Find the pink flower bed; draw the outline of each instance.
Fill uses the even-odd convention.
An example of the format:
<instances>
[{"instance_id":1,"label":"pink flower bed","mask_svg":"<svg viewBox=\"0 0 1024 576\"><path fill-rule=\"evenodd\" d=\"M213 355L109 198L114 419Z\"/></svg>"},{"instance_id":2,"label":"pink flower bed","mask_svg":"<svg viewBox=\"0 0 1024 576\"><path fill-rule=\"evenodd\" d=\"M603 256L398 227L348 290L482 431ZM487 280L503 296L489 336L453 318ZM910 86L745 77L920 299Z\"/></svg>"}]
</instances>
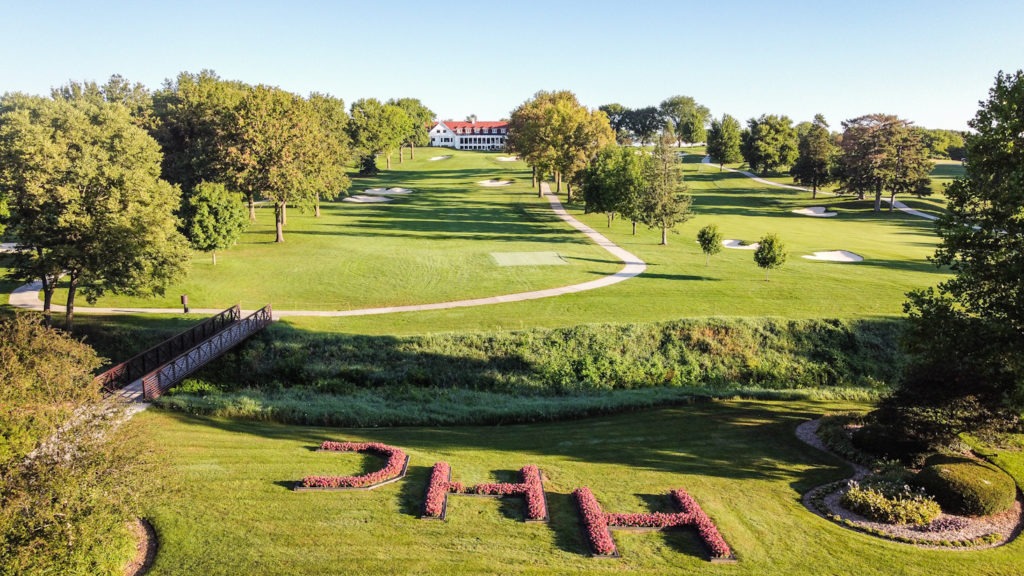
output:
<instances>
[{"instance_id":1,"label":"pink flower bed","mask_svg":"<svg viewBox=\"0 0 1024 576\"><path fill-rule=\"evenodd\" d=\"M449 481L451 468L447 462L436 462L433 467L428 485L424 507L424 516L434 518L441 518L444 509L448 494L452 487Z\"/></svg>"},{"instance_id":2,"label":"pink flower bed","mask_svg":"<svg viewBox=\"0 0 1024 576\"><path fill-rule=\"evenodd\" d=\"M547 511L539 468L534 465L527 465L520 470L521 483L483 483L475 485L472 489L473 493L483 495L512 496L524 496L526 503L528 520L544 520L547 516Z\"/></svg>"},{"instance_id":3,"label":"pink flower bed","mask_svg":"<svg viewBox=\"0 0 1024 576\"><path fill-rule=\"evenodd\" d=\"M351 488L364 487L396 478L401 475L406 459L406 455L401 449L381 443L365 443L324 441L321 446L320 450L347 452L367 452L387 458L385 466L379 470L364 475L352 476L308 476L303 479L301 485L308 488Z\"/></svg>"},{"instance_id":4,"label":"pink flower bed","mask_svg":"<svg viewBox=\"0 0 1024 576\"><path fill-rule=\"evenodd\" d=\"M686 514L692 517L688 524L696 528L698 534L710 551L712 558L725 558L731 556L731 550L712 521L693 498L683 489L671 490L671 496L675 504Z\"/></svg>"},{"instance_id":5,"label":"pink flower bed","mask_svg":"<svg viewBox=\"0 0 1024 576\"><path fill-rule=\"evenodd\" d=\"M610 534L606 516L596 499L588 487L579 487L573 493L581 518L586 535L591 548L596 555L611 555L616 553L616 546Z\"/></svg>"},{"instance_id":6,"label":"pink flower bed","mask_svg":"<svg viewBox=\"0 0 1024 576\"><path fill-rule=\"evenodd\" d=\"M640 527L647 528L694 527L714 558L726 558L731 556L731 550L712 521L689 494L683 489L673 490L670 494L673 501L681 511L677 513L604 513L590 489L583 487L573 492L591 548L597 555L610 555L615 553L615 545L609 531L610 527Z\"/></svg>"}]
</instances>

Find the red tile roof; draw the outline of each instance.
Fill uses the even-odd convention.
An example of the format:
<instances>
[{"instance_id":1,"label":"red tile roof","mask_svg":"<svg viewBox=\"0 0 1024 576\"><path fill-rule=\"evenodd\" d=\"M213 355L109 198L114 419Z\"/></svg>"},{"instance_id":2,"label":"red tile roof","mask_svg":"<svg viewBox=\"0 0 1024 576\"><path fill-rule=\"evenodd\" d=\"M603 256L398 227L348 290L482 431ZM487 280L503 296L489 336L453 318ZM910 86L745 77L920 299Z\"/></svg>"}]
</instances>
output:
<instances>
[{"instance_id":1,"label":"red tile roof","mask_svg":"<svg viewBox=\"0 0 1024 576\"><path fill-rule=\"evenodd\" d=\"M432 125L431 128L440 123L444 124L449 128L454 131L460 128L466 128L470 129L477 128L508 128L508 122L500 121L479 121L475 122L459 121L444 121Z\"/></svg>"}]
</instances>

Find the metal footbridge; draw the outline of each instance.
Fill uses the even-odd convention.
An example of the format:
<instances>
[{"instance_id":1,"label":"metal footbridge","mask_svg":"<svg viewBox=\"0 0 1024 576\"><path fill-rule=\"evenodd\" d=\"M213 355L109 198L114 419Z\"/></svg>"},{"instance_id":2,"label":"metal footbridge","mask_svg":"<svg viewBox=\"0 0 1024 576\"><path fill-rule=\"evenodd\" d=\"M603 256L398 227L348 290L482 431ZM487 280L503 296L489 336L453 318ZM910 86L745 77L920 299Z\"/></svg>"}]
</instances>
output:
<instances>
[{"instance_id":1,"label":"metal footbridge","mask_svg":"<svg viewBox=\"0 0 1024 576\"><path fill-rule=\"evenodd\" d=\"M130 401L148 401L158 397L206 364L220 356L272 322L272 308L268 305L243 318L239 306L235 305L178 334L122 363L116 365L94 378L106 391Z\"/></svg>"}]
</instances>

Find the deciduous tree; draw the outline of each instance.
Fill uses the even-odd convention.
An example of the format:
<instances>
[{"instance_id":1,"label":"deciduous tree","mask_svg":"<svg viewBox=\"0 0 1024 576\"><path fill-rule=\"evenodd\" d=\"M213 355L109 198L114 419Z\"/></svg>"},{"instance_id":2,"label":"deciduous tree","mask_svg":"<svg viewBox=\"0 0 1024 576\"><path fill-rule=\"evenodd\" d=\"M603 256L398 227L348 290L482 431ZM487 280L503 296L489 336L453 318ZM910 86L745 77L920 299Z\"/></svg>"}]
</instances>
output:
<instances>
[{"instance_id":1,"label":"deciduous tree","mask_svg":"<svg viewBox=\"0 0 1024 576\"><path fill-rule=\"evenodd\" d=\"M641 108L629 110L626 116L626 121L630 131L642 145L646 146L648 142L653 141L664 125L664 120L658 108L653 106L649 106Z\"/></svg>"},{"instance_id":2,"label":"deciduous tree","mask_svg":"<svg viewBox=\"0 0 1024 576\"><path fill-rule=\"evenodd\" d=\"M931 444L947 442L962 432L1004 428L1018 424L1024 403L1024 275L1024 146L1021 141L1024 127L1024 71L1009 74L999 73L987 99L969 124L974 132L966 137L969 161L964 177L947 186L948 211L939 221L938 232L941 240L934 261L951 269L955 275L934 289L912 291L905 307L909 314L910 335L906 342L913 359L899 389L883 406L882 415L889 425Z\"/></svg>"},{"instance_id":3,"label":"deciduous tree","mask_svg":"<svg viewBox=\"0 0 1024 576\"><path fill-rule=\"evenodd\" d=\"M773 172L783 166L790 166L797 159L798 144L796 132L792 126L792 122L787 116L763 115L758 118L748 120L748 128L742 134L741 150L744 158L753 172Z\"/></svg>"},{"instance_id":4,"label":"deciduous tree","mask_svg":"<svg viewBox=\"0 0 1024 576\"><path fill-rule=\"evenodd\" d=\"M600 151L595 159L582 173L582 184L586 213L601 212L606 214L609 228L616 213L635 220L634 207L641 190L644 188L647 169L645 162L649 158L628 147L610 146Z\"/></svg>"},{"instance_id":5,"label":"deciduous tree","mask_svg":"<svg viewBox=\"0 0 1024 576\"><path fill-rule=\"evenodd\" d=\"M812 198L816 198L817 189L832 182L834 178L834 164L838 151L828 130L828 125L822 115L818 114L810 125L799 139L797 158L790 171L795 181L802 184L812 186Z\"/></svg>"},{"instance_id":6,"label":"deciduous tree","mask_svg":"<svg viewBox=\"0 0 1024 576\"><path fill-rule=\"evenodd\" d=\"M334 199L347 190L351 183L346 171L351 160L351 147L347 125L349 119L342 100L328 95L313 93L308 100L315 123L319 130L308 136L314 139L306 173L308 186L313 195L315 217L320 218L320 202L321 198Z\"/></svg>"},{"instance_id":7,"label":"deciduous tree","mask_svg":"<svg viewBox=\"0 0 1024 576\"><path fill-rule=\"evenodd\" d=\"M891 115L871 114L843 122L844 130L842 137L839 177L841 184L840 192L856 194L862 200L867 192L874 194L875 212L880 211L882 193L887 190L890 194L890 211L898 194L931 195L929 176L932 166L918 131L912 129L910 122Z\"/></svg>"},{"instance_id":8,"label":"deciduous tree","mask_svg":"<svg viewBox=\"0 0 1024 576\"><path fill-rule=\"evenodd\" d=\"M149 493L140 473L146 469L139 439L124 425L123 405L104 402L91 373L102 363L91 348L62 332L43 326L38 314L22 313L0 320L0 438L0 575L32 574L92 575L120 570L132 552L123 546L128 536L126 522L137 515L140 503ZM118 560L117 551L122 549L124 556Z\"/></svg>"},{"instance_id":9,"label":"deciduous tree","mask_svg":"<svg viewBox=\"0 0 1024 576\"><path fill-rule=\"evenodd\" d=\"M80 290L91 303L106 292L137 295L161 294L167 285L184 274L189 252L186 241L177 230L178 190L160 178L160 153L158 143L136 125L124 105L86 100L49 100L37 97L5 96L0 107L0 187L10 199L9 226L23 249L14 255L11 276L17 280L42 280L45 311L48 315L58 277L67 275L66 324L72 324L76 296Z\"/></svg>"},{"instance_id":10,"label":"deciduous tree","mask_svg":"<svg viewBox=\"0 0 1024 576\"><path fill-rule=\"evenodd\" d=\"M740 162L743 158L741 151L741 128L737 119L725 113L721 120L712 119L711 124L707 137L707 153L720 164L720 172L725 163L731 163Z\"/></svg>"},{"instance_id":11,"label":"deciduous tree","mask_svg":"<svg viewBox=\"0 0 1024 576\"><path fill-rule=\"evenodd\" d=\"M204 70L196 74L183 72L173 81L169 80L152 96L156 126L151 133L160 144L163 153L162 174L164 179L181 187L185 199L200 182L219 182L233 188L238 184L229 159L229 149L234 145L229 139L233 133L232 121L235 110L250 87L242 82L223 80L212 70ZM259 190L237 190L245 195L249 208L249 219L255 221L255 204Z\"/></svg>"},{"instance_id":12,"label":"deciduous tree","mask_svg":"<svg viewBox=\"0 0 1024 576\"><path fill-rule=\"evenodd\" d=\"M221 183L200 183L183 205L184 231L192 246L197 250L211 253L213 265L217 263L216 251L227 249L235 243L246 227L248 222L245 208L243 207L241 195L230 191Z\"/></svg>"},{"instance_id":13,"label":"deciduous tree","mask_svg":"<svg viewBox=\"0 0 1024 576\"><path fill-rule=\"evenodd\" d=\"M232 114L229 139L233 143L228 152L228 159L235 186L249 196L260 195L272 201L275 208L276 242L284 242L285 210L289 204L305 207L313 205L316 194L307 179L308 164L314 156L315 147L319 145L320 126L308 103L299 96L274 87L260 85L249 90Z\"/></svg>"},{"instance_id":14,"label":"deciduous tree","mask_svg":"<svg viewBox=\"0 0 1024 576\"><path fill-rule=\"evenodd\" d=\"M765 281L768 282L768 274L770 270L781 267L785 262L788 256L783 243L776 234L767 234L759 240L758 246L753 255L755 263L760 267L765 270Z\"/></svg>"},{"instance_id":15,"label":"deciduous tree","mask_svg":"<svg viewBox=\"0 0 1024 576\"><path fill-rule=\"evenodd\" d=\"M680 146L685 142L694 143L703 142L707 139L706 124L710 114L708 108L699 104L690 96L677 95L666 99L658 106L662 117L672 120L675 126L676 142Z\"/></svg>"},{"instance_id":16,"label":"deciduous tree","mask_svg":"<svg viewBox=\"0 0 1024 576\"><path fill-rule=\"evenodd\" d=\"M697 236L697 240L706 256L706 266L709 266L710 257L720 252L722 249L723 236L715 224L711 224L700 229Z\"/></svg>"},{"instance_id":17,"label":"deciduous tree","mask_svg":"<svg viewBox=\"0 0 1024 576\"><path fill-rule=\"evenodd\" d=\"M430 123L434 120L435 114L418 99L412 98L390 99L387 104L396 106L402 109L410 119L410 130L403 142L410 147L410 158L414 160L415 146L427 146L430 142L429 131ZM400 163L404 161L400 148Z\"/></svg>"},{"instance_id":18,"label":"deciduous tree","mask_svg":"<svg viewBox=\"0 0 1024 576\"><path fill-rule=\"evenodd\" d=\"M390 169L390 156L402 143L411 132L411 121L406 113L398 106L381 104L377 99L369 98L356 101L351 105L349 131L353 147L359 156L363 175L371 175L376 173L375 157L379 154L385 154L388 169Z\"/></svg>"}]
</instances>

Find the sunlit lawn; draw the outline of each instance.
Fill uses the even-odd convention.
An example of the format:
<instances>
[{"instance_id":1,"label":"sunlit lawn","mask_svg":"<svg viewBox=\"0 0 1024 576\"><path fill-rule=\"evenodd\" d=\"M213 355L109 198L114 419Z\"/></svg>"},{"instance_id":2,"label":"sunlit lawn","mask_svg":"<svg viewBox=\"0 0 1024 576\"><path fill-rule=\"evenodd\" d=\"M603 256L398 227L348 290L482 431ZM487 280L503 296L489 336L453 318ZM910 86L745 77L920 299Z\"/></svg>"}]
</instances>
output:
<instances>
[{"instance_id":1,"label":"sunlit lawn","mask_svg":"<svg viewBox=\"0 0 1024 576\"><path fill-rule=\"evenodd\" d=\"M813 575L1007 575L1017 573L1024 546L1020 541L998 549L974 552L924 550L852 532L811 514L799 502L800 495L813 486L844 477L850 472L835 460L799 442L793 433L797 424L825 410L850 407L833 403L719 402L560 423L500 427L360 429L324 429L208 419L151 411L139 416L139 423L150 431L161 461L162 493L147 511L160 537L160 550L152 574L260 575L389 574L562 574L579 573ZM692 532L637 534L615 532L622 559L590 559L570 496L574 487L589 486L608 512L670 511L666 495L671 488L686 487L715 521L740 560L736 565L712 565ZM452 464L454 479L465 482L512 481L521 466L536 463L544 472L551 524L523 524L521 501L451 497L446 523L418 519L430 467L441 459ZM409 475L403 481L369 492L294 493L290 483L307 474L354 474L372 468L379 459L349 454L322 454L311 450L325 439L378 441L400 446L411 456Z\"/></svg>"}]
</instances>

